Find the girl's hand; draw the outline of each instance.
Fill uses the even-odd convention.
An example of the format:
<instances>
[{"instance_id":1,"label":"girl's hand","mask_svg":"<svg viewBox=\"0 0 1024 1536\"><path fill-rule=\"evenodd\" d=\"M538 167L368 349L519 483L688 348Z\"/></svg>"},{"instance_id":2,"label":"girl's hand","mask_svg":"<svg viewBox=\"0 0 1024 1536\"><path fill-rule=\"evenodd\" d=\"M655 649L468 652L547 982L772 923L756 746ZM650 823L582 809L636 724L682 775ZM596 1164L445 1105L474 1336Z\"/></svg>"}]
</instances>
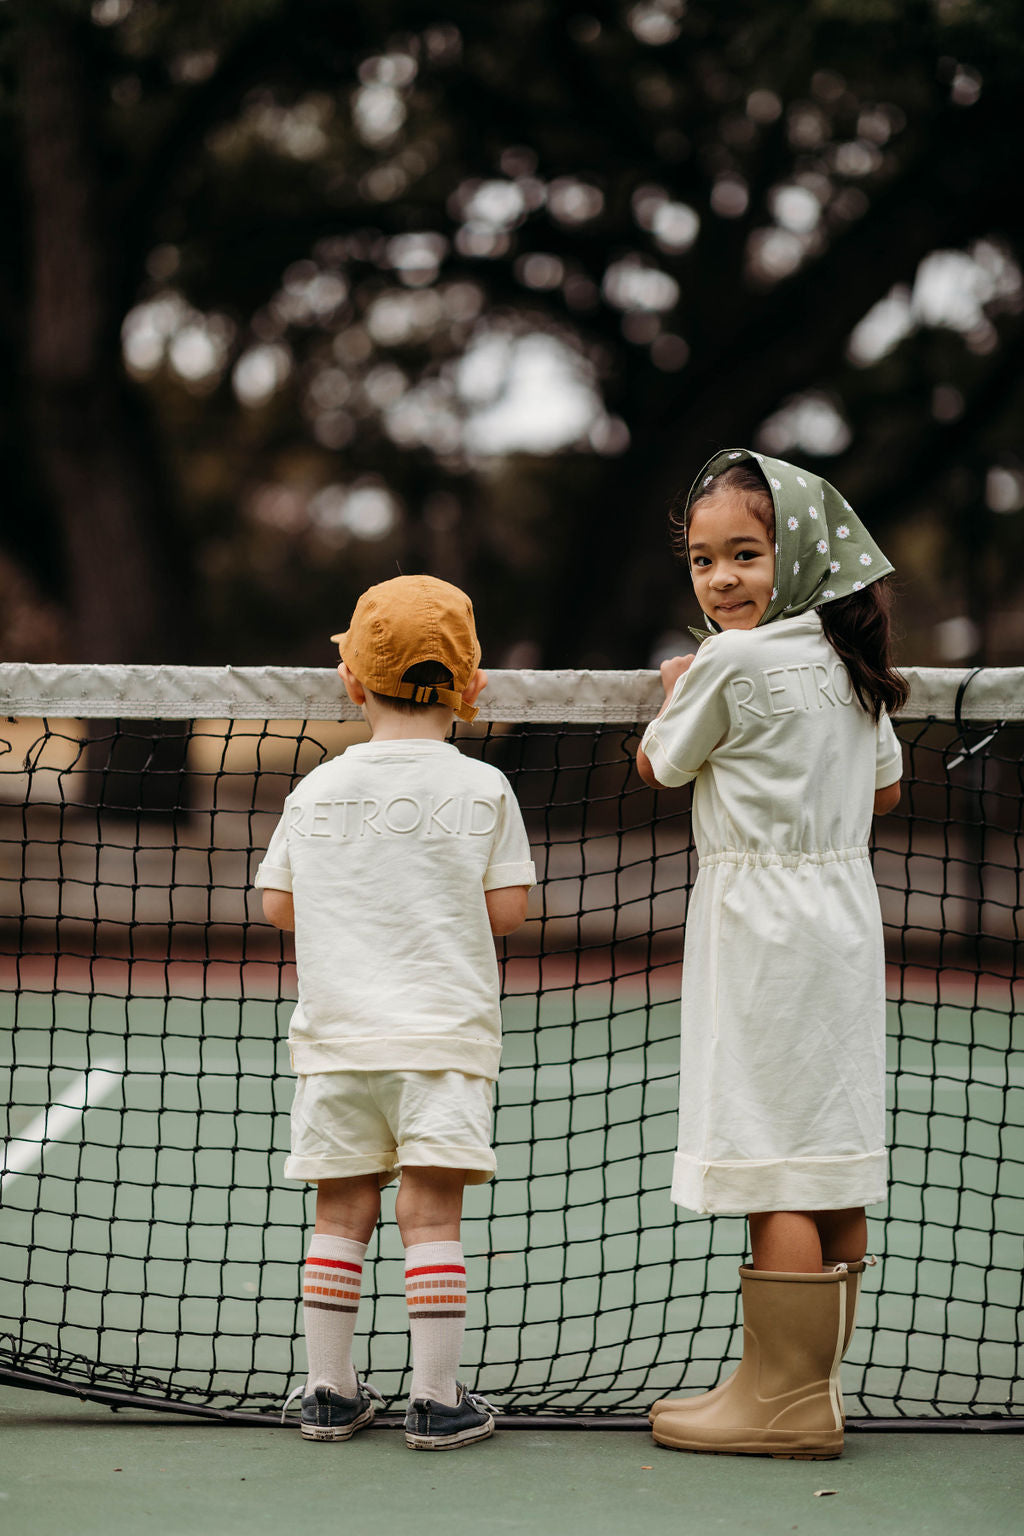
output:
<instances>
[{"instance_id":1,"label":"girl's hand","mask_svg":"<svg viewBox=\"0 0 1024 1536\"><path fill-rule=\"evenodd\" d=\"M660 663L660 674L667 701L671 696L678 679L689 669L695 659L693 654L672 657Z\"/></svg>"}]
</instances>

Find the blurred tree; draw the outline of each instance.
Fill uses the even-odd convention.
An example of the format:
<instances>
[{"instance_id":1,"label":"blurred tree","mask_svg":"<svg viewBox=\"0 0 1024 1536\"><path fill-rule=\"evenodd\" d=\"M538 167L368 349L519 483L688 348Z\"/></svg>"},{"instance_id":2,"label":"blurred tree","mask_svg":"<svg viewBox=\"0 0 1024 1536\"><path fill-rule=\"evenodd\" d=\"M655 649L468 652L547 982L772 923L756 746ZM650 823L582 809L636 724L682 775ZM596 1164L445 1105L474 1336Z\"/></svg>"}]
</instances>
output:
<instances>
[{"instance_id":1,"label":"blurred tree","mask_svg":"<svg viewBox=\"0 0 1024 1536\"><path fill-rule=\"evenodd\" d=\"M430 569L466 584L477 598L489 657L556 664L642 664L693 608L665 551L665 505L719 445L747 441L812 464L836 480L890 545L908 586L912 658L1009 657L1023 551L1021 181L1024 144L1018 128L1024 45L1016 0L612 0L426 4L424 0L175 0L9 0L0 13L3 114L0 340L5 356L3 445L11 487L1 537L8 558L69 613L66 653L85 659L324 660L324 640L366 583L402 569Z\"/></svg>"}]
</instances>

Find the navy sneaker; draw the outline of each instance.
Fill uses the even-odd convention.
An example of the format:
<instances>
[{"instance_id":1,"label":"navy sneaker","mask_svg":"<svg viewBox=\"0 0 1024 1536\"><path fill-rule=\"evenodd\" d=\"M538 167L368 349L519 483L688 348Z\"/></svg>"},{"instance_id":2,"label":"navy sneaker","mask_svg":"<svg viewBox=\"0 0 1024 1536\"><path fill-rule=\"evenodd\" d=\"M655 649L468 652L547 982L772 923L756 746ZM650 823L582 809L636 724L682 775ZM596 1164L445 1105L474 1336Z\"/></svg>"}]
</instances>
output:
<instances>
[{"instance_id":1,"label":"navy sneaker","mask_svg":"<svg viewBox=\"0 0 1024 1536\"><path fill-rule=\"evenodd\" d=\"M493 1406L478 1394L471 1393L461 1383L457 1383L457 1402L453 1407L428 1398L416 1398L411 1401L405 1417L405 1437L407 1447L418 1450L439 1450L456 1449L490 1437L494 1431Z\"/></svg>"},{"instance_id":2,"label":"navy sneaker","mask_svg":"<svg viewBox=\"0 0 1024 1536\"><path fill-rule=\"evenodd\" d=\"M317 1386L311 1394L302 1396L300 1426L302 1437L318 1441L348 1440L359 1430L372 1422L376 1411L375 1402L384 1402L377 1389L358 1380L355 1397L347 1398L325 1386ZM290 1402L304 1390L300 1388L286 1400L285 1411Z\"/></svg>"}]
</instances>

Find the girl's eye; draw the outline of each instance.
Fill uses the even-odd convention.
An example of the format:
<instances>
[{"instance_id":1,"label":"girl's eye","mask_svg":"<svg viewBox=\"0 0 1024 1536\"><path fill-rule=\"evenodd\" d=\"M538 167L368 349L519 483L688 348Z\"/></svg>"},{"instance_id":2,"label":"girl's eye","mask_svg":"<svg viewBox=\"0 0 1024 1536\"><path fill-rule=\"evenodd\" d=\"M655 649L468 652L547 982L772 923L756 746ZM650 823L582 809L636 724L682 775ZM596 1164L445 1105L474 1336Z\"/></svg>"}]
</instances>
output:
<instances>
[{"instance_id":1,"label":"girl's eye","mask_svg":"<svg viewBox=\"0 0 1024 1536\"><path fill-rule=\"evenodd\" d=\"M709 557L698 555L693 557L692 558L692 565L696 568L711 564Z\"/></svg>"}]
</instances>

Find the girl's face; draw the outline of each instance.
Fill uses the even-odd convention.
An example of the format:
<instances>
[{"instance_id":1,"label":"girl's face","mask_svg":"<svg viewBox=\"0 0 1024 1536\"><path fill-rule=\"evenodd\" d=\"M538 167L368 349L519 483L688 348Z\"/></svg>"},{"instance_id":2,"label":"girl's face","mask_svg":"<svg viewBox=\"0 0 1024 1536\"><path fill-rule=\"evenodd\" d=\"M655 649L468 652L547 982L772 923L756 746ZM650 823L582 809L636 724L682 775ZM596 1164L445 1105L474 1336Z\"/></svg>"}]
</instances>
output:
<instances>
[{"instance_id":1,"label":"girl's face","mask_svg":"<svg viewBox=\"0 0 1024 1536\"><path fill-rule=\"evenodd\" d=\"M725 488L701 499L689 518L688 537L691 577L701 607L705 614L723 629L754 629L770 604L774 585L775 563L774 544L763 524L749 511L744 495Z\"/></svg>"}]
</instances>

